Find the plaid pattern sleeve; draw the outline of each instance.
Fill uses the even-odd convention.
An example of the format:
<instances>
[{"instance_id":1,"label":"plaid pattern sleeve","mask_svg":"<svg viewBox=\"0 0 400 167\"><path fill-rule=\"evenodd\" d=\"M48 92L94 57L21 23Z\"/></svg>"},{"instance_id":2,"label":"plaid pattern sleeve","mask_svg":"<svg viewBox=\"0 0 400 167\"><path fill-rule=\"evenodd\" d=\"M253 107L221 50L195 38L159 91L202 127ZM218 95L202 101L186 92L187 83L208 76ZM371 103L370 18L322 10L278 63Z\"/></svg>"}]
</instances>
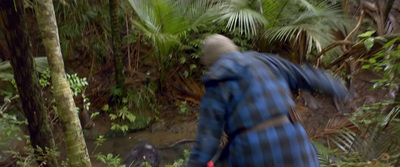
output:
<instances>
[{"instance_id":1,"label":"plaid pattern sleeve","mask_svg":"<svg viewBox=\"0 0 400 167\"><path fill-rule=\"evenodd\" d=\"M199 166L204 167L211 158L211 157L216 151L220 143L220 140L222 133L224 119L225 107L224 100L222 96L222 91L216 82L206 84L206 93L202 100L200 108L200 116L198 124L197 142L194 147L192 151L188 162L188 166L193 167Z\"/></svg>"},{"instance_id":2,"label":"plaid pattern sleeve","mask_svg":"<svg viewBox=\"0 0 400 167\"><path fill-rule=\"evenodd\" d=\"M335 96L341 99L350 98L347 90L344 86L339 79L334 78L325 73L321 70L315 68L310 65L303 65L301 68L288 61L284 59L277 56L271 55L267 55L263 57L277 67L281 73L286 78L291 89L305 89L311 91L320 91L325 94Z\"/></svg>"}]
</instances>

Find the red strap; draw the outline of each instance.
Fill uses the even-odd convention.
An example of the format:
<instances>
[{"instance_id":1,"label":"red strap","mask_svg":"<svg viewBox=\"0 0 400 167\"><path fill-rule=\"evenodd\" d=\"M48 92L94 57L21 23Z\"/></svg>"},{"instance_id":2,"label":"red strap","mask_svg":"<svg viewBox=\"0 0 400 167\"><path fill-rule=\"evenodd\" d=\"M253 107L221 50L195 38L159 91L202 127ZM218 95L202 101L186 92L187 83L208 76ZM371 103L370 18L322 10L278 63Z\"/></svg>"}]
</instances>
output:
<instances>
[{"instance_id":1,"label":"red strap","mask_svg":"<svg viewBox=\"0 0 400 167\"><path fill-rule=\"evenodd\" d=\"M210 161L207 163L207 167L214 167L214 165L212 161Z\"/></svg>"}]
</instances>

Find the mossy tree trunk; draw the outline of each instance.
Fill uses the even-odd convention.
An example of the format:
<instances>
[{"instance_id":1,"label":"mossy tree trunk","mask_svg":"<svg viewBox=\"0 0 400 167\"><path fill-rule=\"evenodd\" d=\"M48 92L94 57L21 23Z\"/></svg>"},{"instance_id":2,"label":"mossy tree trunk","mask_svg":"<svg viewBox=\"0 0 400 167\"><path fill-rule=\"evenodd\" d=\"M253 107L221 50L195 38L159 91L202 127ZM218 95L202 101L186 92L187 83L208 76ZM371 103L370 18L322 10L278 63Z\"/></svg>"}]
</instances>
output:
<instances>
[{"instance_id":1,"label":"mossy tree trunk","mask_svg":"<svg viewBox=\"0 0 400 167\"><path fill-rule=\"evenodd\" d=\"M120 34L120 27L121 29L120 23L118 17L118 0L109 0L110 10L111 27L112 37L112 45L114 57L115 72L115 76L117 87L117 88L121 89L123 97L126 93L125 86L124 87L125 81L123 70L124 69L123 58L121 51L121 44L122 42Z\"/></svg>"},{"instance_id":2,"label":"mossy tree trunk","mask_svg":"<svg viewBox=\"0 0 400 167\"><path fill-rule=\"evenodd\" d=\"M32 50L29 43L29 37L26 24L24 19L24 15L23 1L17 0L16 1L10 0L0 0L0 25L6 39L8 47L11 53L11 64L14 72L14 76L22 104L23 110L28 122L28 128L30 136L31 144L35 150L38 162L42 166L54 167L58 166L56 157L51 152L55 151L55 146L54 137L50 127L50 122L43 102L41 89L39 83L38 76L35 69L34 60L32 54ZM44 155L36 150L39 147L44 151Z\"/></svg>"},{"instance_id":3,"label":"mossy tree trunk","mask_svg":"<svg viewBox=\"0 0 400 167\"><path fill-rule=\"evenodd\" d=\"M62 125L62 129L65 136L65 142L67 149L67 154L69 166L76 167L89 167L91 164L79 119L78 112L75 105L70 87L67 81L62 56L59 39L57 24L52 0L37 0L35 8L38 23L41 33L43 44L45 48L50 68L50 72L52 81L53 91L55 97L57 108L57 113L60 119Z\"/></svg>"}]
</instances>

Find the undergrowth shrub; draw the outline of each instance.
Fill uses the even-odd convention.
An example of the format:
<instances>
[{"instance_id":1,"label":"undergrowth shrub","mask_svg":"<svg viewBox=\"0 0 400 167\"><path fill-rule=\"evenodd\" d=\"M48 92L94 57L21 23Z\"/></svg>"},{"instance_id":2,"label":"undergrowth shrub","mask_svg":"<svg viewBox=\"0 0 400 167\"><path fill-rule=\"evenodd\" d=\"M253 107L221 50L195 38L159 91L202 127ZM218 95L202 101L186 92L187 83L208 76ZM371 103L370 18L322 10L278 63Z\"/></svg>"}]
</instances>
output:
<instances>
[{"instance_id":1,"label":"undergrowth shrub","mask_svg":"<svg viewBox=\"0 0 400 167\"><path fill-rule=\"evenodd\" d=\"M370 107L364 107L363 109L351 114L347 117L351 124L351 126L343 126L339 127L334 131L326 135L327 142L322 142L320 141L315 143L317 149L319 153L319 158L322 166L398 166L400 159L400 148L398 147L400 143L400 120L395 117L400 113L400 106L396 107L388 114L383 114L379 112L382 104L377 103Z\"/></svg>"}]
</instances>

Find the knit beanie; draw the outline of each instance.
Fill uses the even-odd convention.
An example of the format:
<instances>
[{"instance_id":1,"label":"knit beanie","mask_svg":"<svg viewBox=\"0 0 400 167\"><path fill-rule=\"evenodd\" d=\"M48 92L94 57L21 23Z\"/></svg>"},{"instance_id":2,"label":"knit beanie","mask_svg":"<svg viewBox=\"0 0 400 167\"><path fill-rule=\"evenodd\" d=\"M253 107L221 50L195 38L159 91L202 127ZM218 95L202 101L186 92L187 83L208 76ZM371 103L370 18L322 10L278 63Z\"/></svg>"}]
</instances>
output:
<instances>
[{"instance_id":1,"label":"knit beanie","mask_svg":"<svg viewBox=\"0 0 400 167\"><path fill-rule=\"evenodd\" d=\"M200 62L207 67L211 66L218 60L220 56L233 52L239 52L239 48L235 45L233 41L232 41L228 38L222 35L218 34L214 34L207 37L204 41L202 51L203 49L203 56L200 58Z\"/></svg>"}]
</instances>

